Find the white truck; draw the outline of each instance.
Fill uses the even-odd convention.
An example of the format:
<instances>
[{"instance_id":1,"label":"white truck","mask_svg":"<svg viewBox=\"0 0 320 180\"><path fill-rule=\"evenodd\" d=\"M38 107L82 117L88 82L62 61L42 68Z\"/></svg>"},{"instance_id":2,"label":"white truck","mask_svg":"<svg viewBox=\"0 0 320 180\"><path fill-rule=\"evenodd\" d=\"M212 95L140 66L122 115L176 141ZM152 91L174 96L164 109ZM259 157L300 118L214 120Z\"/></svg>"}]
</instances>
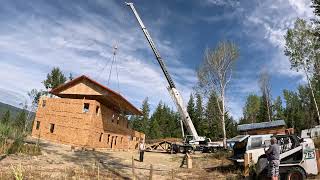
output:
<instances>
[{"instance_id":1,"label":"white truck","mask_svg":"<svg viewBox=\"0 0 320 180\"><path fill-rule=\"evenodd\" d=\"M273 137L276 137L280 146L280 167L279 169L281 177L285 177L290 180L293 179L304 179L310 175L317 175L318 173L317 161L316 152L313 140L309 138L300 138L295 135L276 135ZM251 154L250 165L256 165L256 173L259 177L261 179L266 176L267 170L267 161L266 156L264 152L270 144L270 140L273 135L271 133L266 135L240 135L233 138L228 141L234 141L234 155L229 159L238 165L244 165L244 154Z\"/></svg>"}]
</instances>

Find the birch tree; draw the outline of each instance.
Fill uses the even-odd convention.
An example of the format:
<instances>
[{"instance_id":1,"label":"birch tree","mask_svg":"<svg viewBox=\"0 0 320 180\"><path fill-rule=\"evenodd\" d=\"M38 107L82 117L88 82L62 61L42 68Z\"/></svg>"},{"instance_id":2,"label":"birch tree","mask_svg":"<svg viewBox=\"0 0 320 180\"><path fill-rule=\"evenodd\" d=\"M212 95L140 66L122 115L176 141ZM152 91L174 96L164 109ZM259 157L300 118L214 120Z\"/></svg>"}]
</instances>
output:
<instances>
[{"instance_id":1,"label":"birch tree","mask_svg":"<svg viewBox=\"0 0 320 180\"><path fill-rule=\"evenodd\" d=\"M261 114L260 118L263 118L259 120L264 122L265 118L263 111L266 110L267 116L268 121L270 122L272 120L271 117L272 108L271 110L272 105L271 100L271 92L270 77L268 71L264 70L260 73L259 79L260 91L261 89L262 97L261 102L263 103L260 107L262 111Z\"/></svg>"},{"instance_id":2,"label":"birch tree","mask_svg":"<svg viewBox=\"0 0 320 180\"><path fill-rule=\"evenodd\" d=\"M319 123L320 117L318 106L313 88L311 82L310 74L314 74L315 67L318 63L319 59L319 53L316 44L317 39L314 34L312 27L304 20L298 18L295 23L293 28L288 30L285 36L286 43L285 46L285 55L288 56L291 63L291 68L295 69L298 71L302 70L305 73L307 80L315 106Z\"/></svg>"},{"instance_id":3,"label":"birch tree","mask_svg":"<svg viewBox=\"0 0 320 180\"><path fill-rule=\"evenodd\" d=\"M206 49L204 55L204 59L198 71L198 76L200 89L204 90L205 94L210 94L210 92L216 92L218 96L217 101L219 111L219 115L221 120L223 135L223 144L226 149L226 127L225 123L226 109L225 97L227 86L231 80L232 74L232 69L235 62L238 58L239 54L238 46L234 43L229 41L223 41L218 43L216 47L211 49L209 48Z\"/></svg>"}]
</instances>

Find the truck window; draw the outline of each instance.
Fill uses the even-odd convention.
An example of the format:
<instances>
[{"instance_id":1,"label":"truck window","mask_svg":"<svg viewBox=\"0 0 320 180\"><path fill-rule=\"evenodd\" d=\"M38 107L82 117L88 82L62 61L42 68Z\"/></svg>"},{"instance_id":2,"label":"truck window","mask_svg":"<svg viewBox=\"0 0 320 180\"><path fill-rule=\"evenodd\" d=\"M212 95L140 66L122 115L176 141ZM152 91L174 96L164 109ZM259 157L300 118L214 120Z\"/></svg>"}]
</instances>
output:
<instances>
[{"instance_id":1,"label":"truck window","mask_svg":"<svg viewBox=\"0 0 320 180\"><path fill-rule=\"evenodd\" d=\"M262 145L262 137L255 137L251 139L251 145L250 149L260 148Z\"/></svg>"}]
</instances>

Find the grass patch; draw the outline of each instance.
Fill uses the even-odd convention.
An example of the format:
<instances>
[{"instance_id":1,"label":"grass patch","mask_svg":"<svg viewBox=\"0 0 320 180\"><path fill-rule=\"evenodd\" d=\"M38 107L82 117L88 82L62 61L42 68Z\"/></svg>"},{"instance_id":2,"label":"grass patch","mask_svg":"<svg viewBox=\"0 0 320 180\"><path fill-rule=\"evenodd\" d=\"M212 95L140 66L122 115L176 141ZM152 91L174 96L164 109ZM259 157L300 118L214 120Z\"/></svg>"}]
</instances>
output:
<instances>
[{"instance_id":1,"label":"grass patch","mask_svg":"<svg viewBox=\"0 0 320 180\"><path fill-rule=\"evenodd\" d=\"M24 142L26 135L21 128L18 128L12 125L13 124L8 124L0 123L0 154L14 154L21 153L31 155L40 155L41 153L40 147L38 143L36 144L28 144Z\"/></svg>"},{"instance_id":2,"label":"grass patch","mask_svg":"<svg viewBox=\"0 0 320 180\"><path fill-rule=\"evenodd\" d=\"M212 158L220 160L222 159L226 159L232 156L232 152L227 150L220 150L218 151L213 153L209 153L204 156L204 158Z\"/></svg>"}]
</instances>

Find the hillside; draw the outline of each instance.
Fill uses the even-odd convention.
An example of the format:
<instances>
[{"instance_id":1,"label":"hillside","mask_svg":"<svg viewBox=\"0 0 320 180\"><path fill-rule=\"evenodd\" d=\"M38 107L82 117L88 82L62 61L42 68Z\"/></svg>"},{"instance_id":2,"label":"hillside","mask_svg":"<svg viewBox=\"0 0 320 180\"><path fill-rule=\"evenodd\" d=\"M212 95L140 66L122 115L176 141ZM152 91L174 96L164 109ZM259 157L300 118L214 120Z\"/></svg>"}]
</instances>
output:
<instances>
[{"instance_id":1,"label":"hillside","mask_svg":"<svg viewBox=\"0 0 320 180\"><path fill-rule=\"evenodd\" d=\"M0 102L0 118L2 117L4 113L8 110L10 111L10 114L11 118L17 117L15 116L23 109L10 105Z\"/></svg>"}]
</instances>

